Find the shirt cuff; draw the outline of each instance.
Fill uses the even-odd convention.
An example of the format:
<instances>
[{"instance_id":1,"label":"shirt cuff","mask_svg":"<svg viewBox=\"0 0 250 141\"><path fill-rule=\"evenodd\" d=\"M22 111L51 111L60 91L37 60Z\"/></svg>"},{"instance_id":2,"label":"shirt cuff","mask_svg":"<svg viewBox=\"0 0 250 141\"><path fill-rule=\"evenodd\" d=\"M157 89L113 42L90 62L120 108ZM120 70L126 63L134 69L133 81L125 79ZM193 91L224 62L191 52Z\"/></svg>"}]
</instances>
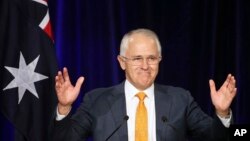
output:
<instances>
[{"instance_id":1,"label":"shirt cuff","mask_svg":"<svg viewBox=\"0 0 250 141\"><path fill-rule=\"evenodd\" d=\"M65 118L68 114L64 115L59 114L58 107L55 109L57 109L56 112L56 121L59 121Z\"/></svg>"},{"instance_id":2,"label":"shirt cuff","mask_svg":"<svg viewBox=\"0 0 250 141\"><path fill-rule=\"evenodd\" d=\"M223 125L227 128L229 128L231 122L232 116L232 112L230 108L229 116L225 117L221 117L217 114L218 117L221 121Z\"/></svg>"}]
</instances>

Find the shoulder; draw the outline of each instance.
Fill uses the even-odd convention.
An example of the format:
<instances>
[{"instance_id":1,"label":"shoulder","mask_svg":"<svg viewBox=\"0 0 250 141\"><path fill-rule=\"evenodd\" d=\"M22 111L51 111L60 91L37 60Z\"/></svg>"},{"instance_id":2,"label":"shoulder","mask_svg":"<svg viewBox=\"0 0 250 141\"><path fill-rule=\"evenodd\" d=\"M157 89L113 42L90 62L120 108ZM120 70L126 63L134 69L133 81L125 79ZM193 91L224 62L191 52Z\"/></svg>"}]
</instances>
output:
<instances>
[{"instance_id":1,"label":"shoulder","mask_svg":"<svg viewBox=\"0 0 250 141\"><path fill-rule=\"evenodd\" d=\"M91 95L93 95L97 94L97 95L101 93L106 93L119 90L124 88L124 84L122 83L112 86L108 87L105 87L97 88L90 91L85 94Z\"/></svg>"},{"instance_id":2,"label":"shoulder","mask_svg":"<svg viewBox=\"0 0 250 141\"><path fill-rule=\"evenodd\" d=\"M116 93L123 92L124 92L124 83L120 83L120 84L108 87L97 88L90 91L86 93L84 97L87 97L93 100L93 99L97 99L97 98L101 97L103 98Z\"/></svg>"},{"instance_id":3,"label":"shoulder","mask_svg":"<svg viewBox=\"0 0 250 141\"><path fill-rule=\"evenodd\" d=\"M182 93L180 94L185 93L189 93L189 91L188 90L181 87L178 87L169 85L155 84L155 89L162 92L170 94L177 93Z\"/></svg>"},{"instance_id":4,"label":"shoulder","mask_svg":"<svg viewBox=\"0 0 250 141\"><path fill-rule=\"evenodd\" d=\"M163 95L174 98L181 99L185 99L185 100L189 99L193 99L190 92L188 92L190 91L181 87L179 87L168 85L155 84L155 92L157 93L161 93Z\"/></svg>"}]
</instances>

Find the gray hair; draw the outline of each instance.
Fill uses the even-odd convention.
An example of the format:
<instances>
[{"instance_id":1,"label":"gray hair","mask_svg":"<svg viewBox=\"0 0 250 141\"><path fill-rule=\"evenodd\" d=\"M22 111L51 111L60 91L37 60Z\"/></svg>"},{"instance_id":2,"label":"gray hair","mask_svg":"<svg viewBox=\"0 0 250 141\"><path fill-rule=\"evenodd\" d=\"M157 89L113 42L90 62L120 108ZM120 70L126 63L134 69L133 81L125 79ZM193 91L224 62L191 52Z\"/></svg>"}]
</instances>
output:
<instances>
[{"instance_id":1,"label":"gray hair","mask_svg":"<svg viewBox=\"0 0 250 141\"><path fill-rule=\"evenodd\" d=\"M139 28L141 29L136 29L129 32L124 35L121 42L120 47L120 54L121 56L125 56L125 53L128 47L128 45L132 35L137 34L142 34L151 38L155 40L157 47L158 50L161 56L161 45L157 35L156 34L156 33L148 29Z\"/></svg>"}]
</instances>

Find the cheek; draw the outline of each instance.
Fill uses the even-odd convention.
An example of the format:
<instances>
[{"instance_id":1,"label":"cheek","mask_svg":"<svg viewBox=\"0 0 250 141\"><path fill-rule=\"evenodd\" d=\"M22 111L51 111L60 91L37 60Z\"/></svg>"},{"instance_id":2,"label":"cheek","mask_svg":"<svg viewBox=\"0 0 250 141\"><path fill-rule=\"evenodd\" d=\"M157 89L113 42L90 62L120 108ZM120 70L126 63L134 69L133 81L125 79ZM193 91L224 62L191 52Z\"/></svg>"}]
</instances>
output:
<instances>
[{"instance_id":1,"label":"cheek","mask_svg":"<svg viewBox=\"0 0 250 141\"><path fill-rule=\"evenodd\" d=\"M132 68L134 67L129 67L131 68L127 69L127 71L129 75L133 80L134 78L134 81L139 80L140 77L141 79L142 75L140 68L136 67Z\"/></svg>"},{"instance_id":2,"label":"cheek","mask_svg":"<svg viewBox=\"0 0 250 141\"><path fill-rule=\"evenodd\" d=\"M156 77L158 73L158 68L159 67L155 68L153 72L153 76Z\"/></svg>"},{"instance_id":3,"label":"cheek","mask_svg":"<svg viewBox=\"0 0 250 141\"><path fill-rule=\"evenodd\" d=\"M141 77L149 79L147 78L151 78L156 77L156 76L158 72L158 67L152 67L148 69L150 70L146 71L142 70L140 67L134 66L130 67L132 66L128 67L127 65L126 70L127 72L132 78L137 79L141 78Z\"/></svg>"},{"instance_id":4,"label":"cheek","mask_svg":"<svg viewBox=\"0 0 250 141\"><path fill-rule=\"evenodd\" d=\"M133 76L138 72L136 67L131 66L127 66L127 64L125 68L126 73L130 75L131 76Z\"/></svg>"}]
</instances>

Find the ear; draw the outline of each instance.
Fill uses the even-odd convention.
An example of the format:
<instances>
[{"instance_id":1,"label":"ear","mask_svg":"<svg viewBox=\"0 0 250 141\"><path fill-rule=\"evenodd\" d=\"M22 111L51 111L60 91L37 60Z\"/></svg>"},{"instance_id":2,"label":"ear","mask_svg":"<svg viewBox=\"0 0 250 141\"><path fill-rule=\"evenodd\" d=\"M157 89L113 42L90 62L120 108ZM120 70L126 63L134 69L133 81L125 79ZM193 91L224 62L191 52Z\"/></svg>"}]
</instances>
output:
<instances>
[{"instance_id":1,"label":"ear","mask_svg":"<svg viewBox=\"0 0 250 141\"><path fill-rule=\"evenodd\" d=\"M121 70L125 70L126 66L125 68L125 63L123 59L119 54L117 57L117 60L119 61L120 67L123 69Z\"/></svg>"}]
</instances>

